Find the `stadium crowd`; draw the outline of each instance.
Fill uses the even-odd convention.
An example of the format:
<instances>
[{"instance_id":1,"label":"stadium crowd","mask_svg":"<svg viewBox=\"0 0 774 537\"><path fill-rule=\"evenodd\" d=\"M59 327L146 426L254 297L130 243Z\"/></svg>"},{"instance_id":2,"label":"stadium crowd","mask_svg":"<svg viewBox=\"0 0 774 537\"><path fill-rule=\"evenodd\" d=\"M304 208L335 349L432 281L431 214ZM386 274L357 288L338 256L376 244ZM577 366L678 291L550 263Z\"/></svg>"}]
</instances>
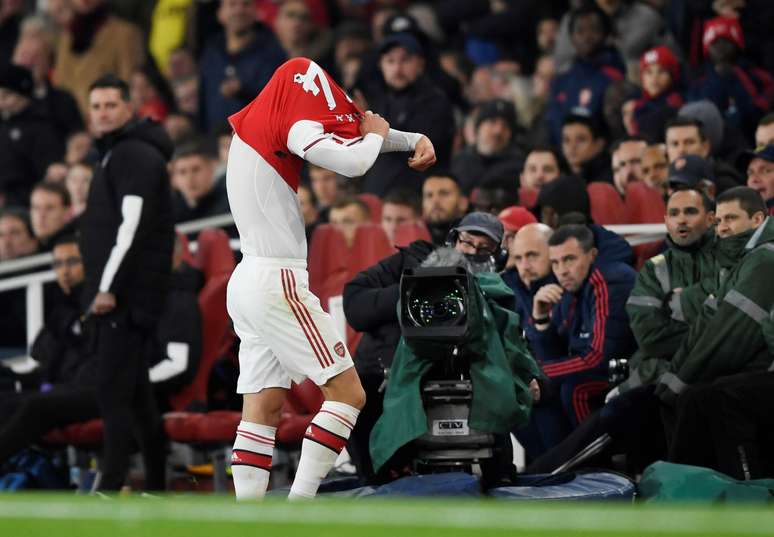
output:
<instances>
[{"instance_id":1,"label":"stadium crowd","mask_svg":"<svg viewBox=\"0 0 774 537\"><path fill-rule=\"evenodd\" d=\"M401 270L418 266L453 235L460 252L487 257L508 250L497 269L510 289L526 340L540 368L530 422L513 433L526 450L527 471L552 472L605 433L612 439L587 463L607 467L625 453L625 470L634 474L659 459L714 468L740 479L774 476L774 373L774 124L774 4L767 0L459 0L412 2L404 0L46 0L2 0L0 12L0 263L52 251L57 281L45 287L45 324L28 351L23 288L0 293L0 359L29 353L42 365L33 375L20 375L0 365L0 464L56 427L98 417L106 418L104 490L119 489L124 481L133 434L144 454L147 488L165 488L158 408L169 409L169 397L193 379L202 349L202 315L195 304L207 271L186 252L189 236L174 237L171 225L229 213L224 176L232 133L226 118L248 104L287 58L307 56L333 75L360 108L378 113L396 129L428 135L439 162L423 175L407 167L401 153L384 153L363 177L348 179L307 164L298 193L310 246L310 284L324 303L341 294L348 325L347 341L368 398L348 445L360 475L388 481L405 470L400 460L376 470L371 463L368 438L382 411L383 389L400 336L396 308ZM122 176L144 203L137 233L144 242L127 253L133 262L111 281L94 281L111 262L110 213L134 214L131 207L110 206ZM603 225L666 223L667 237L633 247ZM462 219L473 212L497 216L501 229L481 216L491 232L458 230ZM120 365L127 346L144 347L138 371ZM609 382L608 361L629 360L617 383ZM183 345L187 359L182 370L165 370ZM111 313L111 326L89 329L102 309ZM96 335L126 324L109 344ZM331 278L331 262L348 277ZM118 121L109 122L109 105L119 111ZM235 389L221 374L222 388ZM2 277L29 273L23 268Z\"/></svg>"}]
</instances>

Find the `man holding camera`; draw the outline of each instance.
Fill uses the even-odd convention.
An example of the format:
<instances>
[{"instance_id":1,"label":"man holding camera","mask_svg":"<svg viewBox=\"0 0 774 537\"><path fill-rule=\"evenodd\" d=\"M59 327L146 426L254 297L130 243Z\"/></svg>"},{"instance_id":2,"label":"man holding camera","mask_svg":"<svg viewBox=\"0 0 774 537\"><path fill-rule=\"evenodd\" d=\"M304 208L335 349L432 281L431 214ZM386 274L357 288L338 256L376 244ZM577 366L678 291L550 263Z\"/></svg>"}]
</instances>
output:
<instances>
[{"instance_id":1,"label":"man holding camera","mask_svg":"<svg viewBox=\"0 0 774 537\"><path fill-rule=\"evenodd\" d=\"M354 329L364 333L355 355L354 362L366 394L366 403L351 434L350 452L360 473L370 478L374 476L369 451L369 438L374 425L382 413L383 391L401 333L397 312L401 276L405 270L419 267L438 247L420 239L357 275L344 289L344 311L348 322ZM494 271L503 235L503 226L495 216L485 213L470 213L448 234L447 245L465 256L478 271Z\"/></svg>"}]
</instances>

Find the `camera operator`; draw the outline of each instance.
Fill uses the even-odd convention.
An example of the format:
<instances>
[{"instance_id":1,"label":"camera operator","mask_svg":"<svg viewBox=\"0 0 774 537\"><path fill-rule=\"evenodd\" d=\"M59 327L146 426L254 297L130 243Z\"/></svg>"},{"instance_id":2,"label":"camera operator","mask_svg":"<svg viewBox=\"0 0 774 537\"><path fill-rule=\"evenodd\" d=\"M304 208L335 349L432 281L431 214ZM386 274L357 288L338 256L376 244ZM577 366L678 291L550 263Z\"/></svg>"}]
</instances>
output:
<instances>
[{"instance_id":1,"label":"camera operator","mask_svg":"<svg viewBox=\"0 0 774 537\"><path fill-rule=\"evenodd\" d=\"M354 329L365 333L356 351L354 362L367 395L366 404L351 435L349 450L360 474L370 478L374 477L369 451L369 438L374 425L382 413L383 387L386 383L386 372L391 365L401 333L397 312L401 276L404 270L418 267L437 247L428 242L419 240L357 275L344 289L344 311L348 322ZM495 258L500 255L500 247L503 235L503 226L495 216L485 213L470 213L449 234L447 245L466 256L476 271L494 271L496 266Z\"/></svg>"},{"instance_id":2,"label":"camera operator","mask_svg":"<svg viewBox=\"0 0 774 537\"><path fill-rule=\"evenodd\" d=\"M588 227L580 225L567 225L556 230L549 240L549 253L552 269L558 283L542 286L534 296L531 319L527 331L527 336L549 382L549 392L555 394L541 405L546 409L536 418L544 446L549 447L557 443L603 403L603 395L608 390L607 365L610 359L630 356L635 351L635 342L630 330L625 304L634 284L636 273L630 266L618 261L601 262L594 244L594 235Z\"/></svg>"}]
</instances>

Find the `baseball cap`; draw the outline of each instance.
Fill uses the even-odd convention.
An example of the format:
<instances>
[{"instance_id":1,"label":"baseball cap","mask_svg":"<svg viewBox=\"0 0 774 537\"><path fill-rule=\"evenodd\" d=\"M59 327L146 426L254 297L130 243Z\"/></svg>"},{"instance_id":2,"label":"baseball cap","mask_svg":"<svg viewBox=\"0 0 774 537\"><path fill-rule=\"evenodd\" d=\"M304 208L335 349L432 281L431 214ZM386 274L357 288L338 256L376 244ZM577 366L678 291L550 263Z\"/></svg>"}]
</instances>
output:
<instances>
[{"instance_id":1,"label":"baseball cap","mask_svg":"<svg viewBox=\"0 0 774 537\"><path fill-rule=\"evenodd\" d=\"M504 233L503 224L492 214L481 212L474 212L465 216L454 229L458 231L464 231L484 234L493 240L499 245L502 241Z\"/></svg>"},{"instance_id":2,"label":"baseball cap","mask_svg":"<svg viewBox=\"0 0 774 537\"><path fill-rule=\"evenodd\" d=\"M751 161L756 158L760 158L769 162L774 162L774 144L760 145L754 150L746 151L740 156L738 161L745 172Z\"/></svg>"},{"instance_id":3,"label":"baseball cap","mask_svg":"<svg viewBox=\"0 0 774 537\"><path fill-rule=\"evenodd\" d=\"M388 52L396 47L402 47L412 54L421 56L425 55L423 49L416 37L407 32L400 32L394 34L388 35L382 42L379 48L379 52L380 56Z\"/></svg>"},{"instance_id":4,"label":"baseball cap","mask_svg":"<svg viewBox=\"0 0 774 537\"><path fill-rule=\"evenodd\" d=\"M705 21L702 41L704 54L707 55L709 46L718 39L725 38L732 42L740 49L745 49L745 44L744 37L741 25L738 19L733 17L725 17L721 16Z\"/></svg>"},{"instance_id":5,"label":"baseball cap","mask_svg":"<svg viewBox=\"0 0 774 537\"><path fill-rule=\"evenodd\" d=\"M668 174L668 184L671 186L683 186L691 188L697 186L701 180L708 180L714 182L714 175L710 163L703 158L696 155L687 155L678 158L670 164Z\"/></svg>"},{"instance_id":6,"label":"baseball cap","mask_svg":"<svg viewBox=\"0 0 774 537\"><path fill-rule=\"evenodd\" d=\"M8 64L0 69L0 88L5 88L15 92L26 97L32 97L34 88L34 83L31 71L24 67L12 64Z\"/></svg>"},{"instance_id":7,"label":"baseball cap","mask_svg":"<svg viewBox=\"0 0 774 537\"><path fill-rule=\"evenodd\" d=\"M518 206L511 206L504 209L498 214L498 218L503 225L506 231L514 232L527 225L533 223L537 223L537 220L533 214L524 207Z\"/></svg>"},{"instance_id":8,"label":"baseball cap","mask_svg":"<svg viewBox=\"0 0 774 537\"><path fill-rule=\"evenodd\" d=\"M659 65L670 72L673 84L678 81L680 72L680 66L679 61L672 51L668 47L661 45L647 50L640 58L640 73L644 72L647 66L655 64Z\"/></svg>"}]
</instances>

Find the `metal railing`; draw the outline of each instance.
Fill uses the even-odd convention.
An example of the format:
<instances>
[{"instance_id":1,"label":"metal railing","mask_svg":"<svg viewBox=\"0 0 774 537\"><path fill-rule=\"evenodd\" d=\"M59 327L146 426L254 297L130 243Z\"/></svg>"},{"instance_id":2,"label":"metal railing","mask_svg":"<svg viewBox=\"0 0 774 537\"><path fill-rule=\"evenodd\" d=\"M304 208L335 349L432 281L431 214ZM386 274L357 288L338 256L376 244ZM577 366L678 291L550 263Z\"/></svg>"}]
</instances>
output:
<instances>
[{"instance_id":1,"label":"metal railing","mask_svg":"<svg viewBox=\"0 0 774 537\"><path fill-rule=\"evenodd\" d=\"M44 315L43 292L43 285L56 279L54 273L50 268L53 258L52 253L44 253L0 263L0 292L9 291L26 287L26 340L29 348L43 325ZM176 225L176 230L182 234L194 233L206 228L230 226L234 223L233 216L229 213L223 215L205 218ZM34 269L42 269L39 271L8 277L6 275L29 271ZM234 250L239 248L239 240L233 240L229 242ZM191 242L191 247L194 252L197 243Z\"/></svg>"},{"instance_id":2,"label":"metal railing","mask_svg":"<svg viewBox=\"0 0 774 537\"><path fill-rule=\"evenodd\" d=\"M0 293L26 287L26 339L29 347L43 325L44 314L43 293L43 284L56 280L54 272L49 268L53 259L51 253L46 253L0 263ZM604 226L608 229L625 237L632 246L659 240L665 235L666 229L664 224L648 224L644 225L626 225ZM206 228L230 226L234 223L233 217L230 213L178 224L176 230L185 234L194 233ZM346 325L343 316L343 305L334 299L332 316L344 335ZM4 275L45 267L42 271L9 277L2 279ZM238 251L239 240L230 240L231 248ZM193 241L190 248L195 251L197 245Z\"/></svg>"}]
</instances>

